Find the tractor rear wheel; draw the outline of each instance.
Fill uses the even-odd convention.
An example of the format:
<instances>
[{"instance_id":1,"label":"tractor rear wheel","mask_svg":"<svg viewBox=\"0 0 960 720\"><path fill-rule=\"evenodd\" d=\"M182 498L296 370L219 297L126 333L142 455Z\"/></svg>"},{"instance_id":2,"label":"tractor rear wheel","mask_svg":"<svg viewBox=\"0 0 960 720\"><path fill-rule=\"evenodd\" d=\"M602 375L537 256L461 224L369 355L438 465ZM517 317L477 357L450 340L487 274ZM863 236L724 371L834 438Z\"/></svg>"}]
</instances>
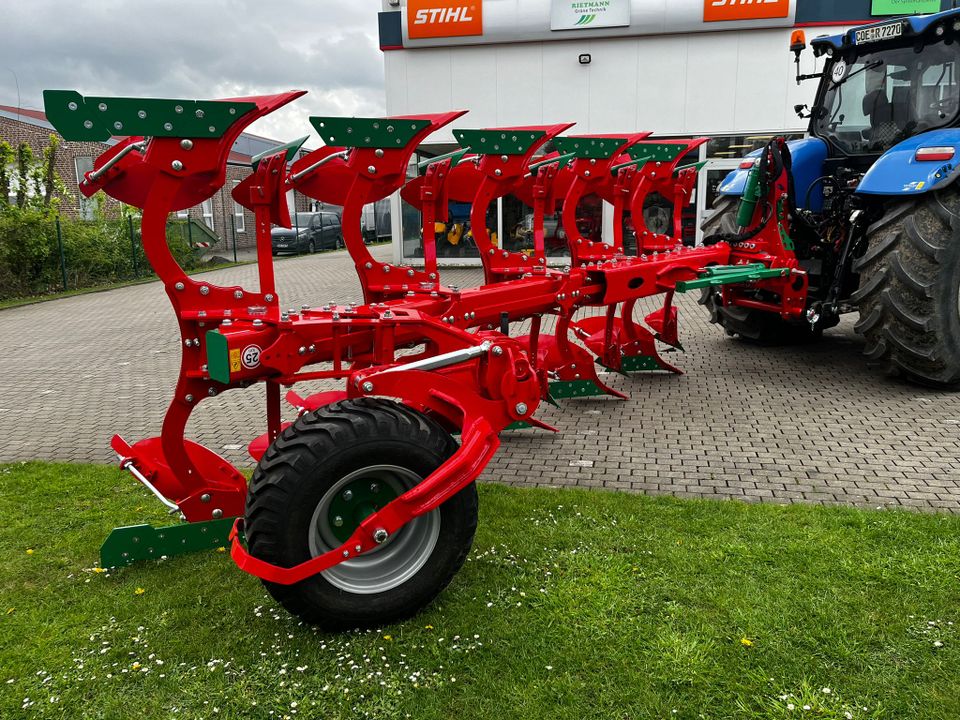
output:
<instances>
[{"instance_id":1,"label":"tractor rear wheel","mask_svg":"<svg viewBox=\"0 0 960 720\"><path fill-rule=\"evenodd\" d=\"M955 389L960 387L960 192L952 187L941 191L928 193L915 201L898 203L890 207L881 219L868 228L868 244L865 253L854 261L854 270L860 274L859 288L851 298L858 305L860 318L855 330L867 341L863 352L871 362L883 368L888 374L899 375L928 386Z\"/></svg>"},{"instance_id":2,"label":"tractor rear wheel","mask_svg":"<svg viewBox=\"0 0 960 720\"><path fill-rule=\"evenodd\" d=\"M720 325L729 336L760 344L787 344L808 342L821 336L822 328L812 329L807 322L787 322L775 313L738 307L723 307L720 288L703 288L699 302L708 310L711 322ZM737 232L736 216L740 198L731 196L720 196L714 204L714 212L701 226L705 237L715 234L733 234Z\"/></svg>"},{"instance_id":3,"label":"tractor rear wheel","mask_svg":"<svg viewBox=\"0 0 960 720\"><path fill-rule=\"evenodd\" d=\"M304 415L284 431L265 453L253 475L246 506L246 539L252 556L288 568L342 545L365 517L418 484L456 451L456 441L434 421L393 401L364 398L339 402ZM263 582L270 594L285 608L305 622L333 630L376 626L412 616L444 589L463 564L471 547L477 522L478 498L473 482L438 508L411 521L375 549L292 586Z\"/></svg>"}]
</instances>

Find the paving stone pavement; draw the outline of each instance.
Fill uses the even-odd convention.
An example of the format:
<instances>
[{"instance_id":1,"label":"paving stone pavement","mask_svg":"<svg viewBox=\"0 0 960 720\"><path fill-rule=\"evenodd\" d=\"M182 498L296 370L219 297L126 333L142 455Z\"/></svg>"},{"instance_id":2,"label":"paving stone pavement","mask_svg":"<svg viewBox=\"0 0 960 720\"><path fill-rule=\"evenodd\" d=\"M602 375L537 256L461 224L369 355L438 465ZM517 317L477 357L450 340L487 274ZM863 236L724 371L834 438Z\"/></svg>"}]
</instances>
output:
<instances>
[{"instance_id":1,"label":"paving stone pavement","mask_svg":"<svg viewBox=\"0 0 960 720\"><path fill-rule=\"evenodd\" d=\"M692 296L680 299L681 333L687 352L668 355L686 374L649 374L637 377L604 376L609 385L630 395L628 401L600 398L564 401L562 410L543 405L538 417L560 429L559 434L530 430L503 433L502 447L482 479L516 485L597 487L685 497L729 498L757 502L898 506L960 512L960 395L928 390L883 377L866 367L851 317L813 346L762 349L729 339L708 322ZM115 461L107 442L116 431L133 441L158 433L179 367L179 339L173 314L159 282L0 311L0 379L0 461L43 459L104 463ZM192 418L187 434L244 468L253 464L243 449L263 428L263 389L255 387L204 401ZM278 290L285 306L361 299L350 257L340 252L277 262ZM209 272L210 282L256 286L254 265ZM479 283L479 270L444 271L444 282L465 287ZM389 246L372 251L381 259L389 259Z\"/></svg>"}]
</instances>

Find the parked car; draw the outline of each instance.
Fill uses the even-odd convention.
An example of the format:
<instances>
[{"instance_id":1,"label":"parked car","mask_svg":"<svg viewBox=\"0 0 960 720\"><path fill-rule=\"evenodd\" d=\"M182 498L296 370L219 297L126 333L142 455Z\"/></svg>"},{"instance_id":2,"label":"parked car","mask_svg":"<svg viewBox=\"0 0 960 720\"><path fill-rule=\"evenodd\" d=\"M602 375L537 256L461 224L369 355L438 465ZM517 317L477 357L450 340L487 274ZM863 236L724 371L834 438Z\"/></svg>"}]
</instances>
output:
<instances>
[{"instance_id":1,"label":"parked car","mask_svg":"<svg viewBox=\"0 0 960 720\"><path fill-rule=\"evenodd\" d=\"M293 227L289 229L276 227L271 230L272 250L274 255L285 253L312 253L318 250L336 249L344 245L340 216L332 212L300 212L293 218Z\"/></svg>"}]
</instances>

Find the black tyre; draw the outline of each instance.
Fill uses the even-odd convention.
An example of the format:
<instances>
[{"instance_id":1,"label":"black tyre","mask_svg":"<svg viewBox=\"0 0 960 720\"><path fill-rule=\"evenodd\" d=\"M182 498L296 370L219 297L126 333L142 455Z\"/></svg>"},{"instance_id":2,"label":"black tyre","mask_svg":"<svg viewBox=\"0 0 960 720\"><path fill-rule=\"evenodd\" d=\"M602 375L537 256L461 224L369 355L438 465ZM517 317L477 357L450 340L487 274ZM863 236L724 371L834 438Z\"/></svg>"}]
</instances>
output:
<instances>
[{"instance_id":1,"label":"black tyre","mask_svg":"<svg viewBox=\"0 0 960 720\"><path fill-rule=\"evenodd\" d=\"M315 253L316 249L315 241L314 240L310 240L308 246L308 252L311 254Z\"/></svg>"},{"instance_id":2,"label":"black tyre","mask_svg":"<svg viewBox=\"0 0 960 720\"><path fill-rule=\"evenodd\" d=\"M432 420L392 401L366 398L339 402L300 417L269 447L253 474L246 507L246 534L249 550L254 556L280 566L291 567L342 544L364 518L421 481L457 450L454 439ZM477 522L478 498L473 482L439 508L410 522L377 548L292 586L263 582L270 594L290 612L308 623L334 630L376 626L411 616L433 600L444 589L463 564L472 544Z\"/></svg>"},{"instance_id":3,"label":"black tyre","mask_svg":"<svg viewBox=\"0 0 960 720\"><path fill-rule=\"evenodd\" d=\"M660 193L654 192L645 199L642 210L644 223L649 231L663 235L673 235L673 223L674 205Z\"/></svg>"},{"instance_id":4,"label":"black tyre","mask_svg":"<svg viewBox=\"0 0 960 720\"><path fill-rule=\"evenodd\" d=\"M916 201L895 204L868 231L868 245L864 254L855 261L854 270L860 273L860 286L852 298L858 306L860 317L855 329L866 341L864 352L869 360L890 374L899 375L929 386L954 389L960 388L960 216L960 192L953 187L942 191L926 194Z\"/></svg>"},{"instance_id":5,"label":"black tyre","mask_svg":"<svg viewBox=\"0 0 960 720\"><path fill-rule=\"evenodd\" d=\"M822 328L812 329L807 322L786 322L777 314L759 310L737 307L723 307L719 288L703 288L699 301L709 312L711 322L720 325L729 336L760 344L785 344L809 342L822 336ZM714 204L714 212L701 226L705 237L715 234L733 234L737 232L736 216L739 205L739 197L720 196Z\"/></svg>"}]
</instances>

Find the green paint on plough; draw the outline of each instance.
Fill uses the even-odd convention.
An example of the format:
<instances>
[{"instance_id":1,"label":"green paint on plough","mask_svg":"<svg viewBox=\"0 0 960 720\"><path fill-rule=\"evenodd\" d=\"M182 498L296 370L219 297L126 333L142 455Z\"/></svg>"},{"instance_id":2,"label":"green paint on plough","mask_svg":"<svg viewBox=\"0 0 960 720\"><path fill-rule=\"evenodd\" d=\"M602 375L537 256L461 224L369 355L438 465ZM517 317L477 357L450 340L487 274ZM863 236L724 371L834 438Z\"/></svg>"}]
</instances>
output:
<instances>
[{"instance_id":1,"label":"green paint on plough","mask_svg":"<svg viewBox=\"0 0 960 720\"><path fill-rule=\"evenodd\" d=\"M594 382L587 380L574 380L572 381L556 381L550 382L550 393L553 398L557 399L587 397L606 395Z\"/></svg>"},{"instance_id":2,"label":"green paint on plough","mask_svg":"<svg viewBox=\"0 0 960 720\"><path fill-rule=\"evenodd\" d=\"M621 358L621 372L633 372L654 371L663 369L654 357L645 355L629 356Z\"/></svg>"},{"instance_id":3,"label":"green paint on plough","mask_svg":"<svg viewBox=\"0 0 960 720\"><path fill-rule=\"evenodd\" d=\"M790 274L790 270L786 268L768 268L760 263L753 263L742 265L715 266L706 268L697 279L689 281L680 281L676 283L676 291L681 292L709 287L746 282L778 277L785 277Z\"/></svg>"},{"instance_id":4,"label":"green paint on plough","mask_svg":"<svg viewBox=\"0 0 960 720\"><path fill-rule=\"evenodd\" d=\"M100 567L123 567L138 561L168 557L204 550L210 550L229 545L228 537L235 518L224 518L202 522L185 523L157 528L147 524L115 528L105 540L100 551Z\"/></svg>"}]
</instances>

